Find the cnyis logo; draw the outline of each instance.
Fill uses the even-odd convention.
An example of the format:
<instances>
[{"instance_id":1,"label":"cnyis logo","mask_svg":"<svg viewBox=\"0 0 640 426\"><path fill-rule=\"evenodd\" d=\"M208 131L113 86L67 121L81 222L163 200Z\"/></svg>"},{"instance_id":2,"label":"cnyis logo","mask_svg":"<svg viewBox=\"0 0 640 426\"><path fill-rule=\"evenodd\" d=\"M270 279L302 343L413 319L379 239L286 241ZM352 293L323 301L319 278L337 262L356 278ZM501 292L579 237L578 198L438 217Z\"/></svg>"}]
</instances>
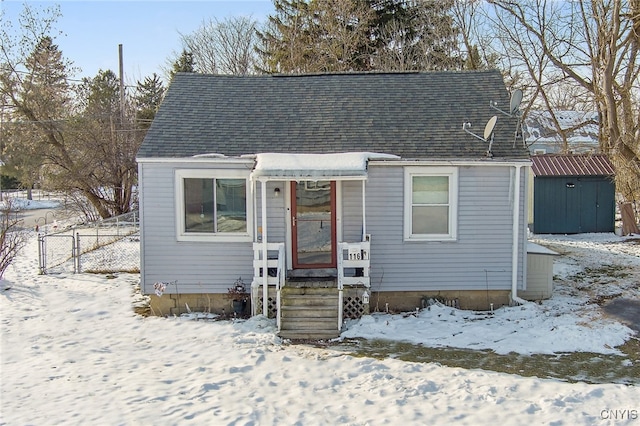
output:
<instances>
[{"instance_id":1,"label":"cnyis logo","mask_svg":"<svg viewBox=\"0 0 640 426\"><path fill-rule=\"evenodd\" d=\"M606 420L638 420L639 416L638 410L634 409L605 409L600 412L601 419Z\"/></svg>"}]
</instances>

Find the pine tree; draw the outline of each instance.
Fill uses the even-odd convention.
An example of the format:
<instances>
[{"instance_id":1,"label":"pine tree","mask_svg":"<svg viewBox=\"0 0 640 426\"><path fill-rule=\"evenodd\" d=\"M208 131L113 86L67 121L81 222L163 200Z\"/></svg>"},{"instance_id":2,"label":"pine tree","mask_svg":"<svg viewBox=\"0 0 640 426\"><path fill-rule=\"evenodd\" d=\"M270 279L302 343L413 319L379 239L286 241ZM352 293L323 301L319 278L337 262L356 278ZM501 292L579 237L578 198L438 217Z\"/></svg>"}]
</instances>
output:
<instances>
[{"instance_id":1,"label":"pine tree","mask_svg":"<svg viewBox=\"0 0 640 426\"><path fill-rule=\"evenodd\" d=\"M421 1L389 0L274 0L275 14L270 16L266 29L258 34L262 43L259 50L266 65L265 72L369 71L462 69L463 63L458 52L457 33L452 18L448 13L455 0Z\"/></svg>"},{"instance_id":2,"label":"pine tree","mask_svg":"<svg viewBox=\"0 0 640 426\"><path fill-rule=\"evenodd\" d=\"M378 16L377 25L373 28L372 36L376 41L376 50L372 55L372 61L374 68L382 70L440 70L461 69L463 64L458 51L457 31L453 24L453 20L449 13L454 0L432 0L418 1L386 0L382 2L371 0L372 7L376 8Z\"/></svg>"},{"instance_id":3,"label":"pine tree","mask_svg":"<svg viewBox=\"0 0 640 426\"><path fill-rule=\"evenodd\" d=\"M151 77L146 77L142 82L137 81L136 94L134 98L136 102L136 119L140 127L147 130L151 124L162 101L166 90L162 81L158 75L154 73Z\"/></svg>"},{"instance_id":4,"label":"pine tree","mask_svg":"<svg viewBox=\"0 0 640 426\"><path fill-rule=\"evenodd\" d=\"M303 0L274 0L275 14L269 16L265 30L257 33L262 45L256 49L262 57L265 68L263 72L272 73L285 72L300 73L309 72L313 64L311 54L313 43L313 26L309 11L309 4Z\"/></svg>"},{"instance_id":5,"label":"pine tree","mask_svg":"<svg viewBox=\"0 0 640 426\"><path fill-rule=\"evenodd\" d=\"M2 87L9 91L2 93L12 102L15 125L9 129L3 154L6 165L5 171L18 178L29 191L41 177L41 168L43 164L50 163L52 158L63 158L70 161L69 153L65 150L63 127L64 123L73 109L71 91L67 81L67 66L57 45L55 45L50 37L44 35L36 44L24 63L26 73L12 76L6 74L4 79L13 79L14 85Z\"/></svg>"},{"instance_id":6,"label":"pine tree","mask_svg":"<svg viewBox=\"0 0 640 426\"><path fill-rule=\"evenodd\" d=\"M179 72L194 73L195 71L195 65L194 61L193 54L185 50L183 50L179 57L172 63L172 67L169 71L170 80L172 80L175 74Z\"/></svg>"}]
</instances>

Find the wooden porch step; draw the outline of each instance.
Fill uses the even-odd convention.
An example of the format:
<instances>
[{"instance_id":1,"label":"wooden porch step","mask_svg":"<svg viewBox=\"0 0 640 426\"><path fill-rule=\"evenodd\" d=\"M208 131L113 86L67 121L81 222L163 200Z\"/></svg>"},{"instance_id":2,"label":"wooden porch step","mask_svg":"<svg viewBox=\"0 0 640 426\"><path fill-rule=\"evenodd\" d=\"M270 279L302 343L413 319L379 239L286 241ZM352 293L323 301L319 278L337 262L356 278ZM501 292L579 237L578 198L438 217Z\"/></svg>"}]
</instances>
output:
<instances>
[{"instance_id":1,"label":"wooden porch step","mask_svg":"<svg viewBox=\"0 0 640 426\"><path fill-rule=\"evenodd\" d=\"M279 335L284 338L313 340L332 339L341 335L338 326L338 290L333 279L329 285L318 286L316 281L306 281L310 286L301 285L293 286L289 281L281 291L281 318Z\"/></svg>"},{"instance_id":2,"label":"wooden porch step","mask_svg":"<svg viewBox=\"0 0 640 426\"><path fill-rule=\"evenodd\" d=\"M303 318L291 319L282 322L281 330L312 330L335 329L337 332L337 317L335 318Z\"/></svg>"},{"instance_id":3,"label":"wooden porch step","mask_svg":"<svg viewBox=\"0 0 640 426\"><path fill-rule=\"evenodd\" d=\"M303 306L307 307L311 309L315 307L321 308L327 306L332 307L337 309L338 298L328 297L320 295L294 295L292 296L288 296L281 299L281 307L294 306Z\"/></svg>"},{"instance_id":4,"label":"wooden porch step","mask_svg":"<svg viewBox=\"0 0 640 426\"><path fill-rule=\"evenodd\" d=\"M305 278L303 279L288 279L285 285L285 288L337 288L337 280L334 278Z\"/></svg>"},{"instance_id":5,"label":"wooden porch step","mask_svg":"<svg viewBox=\"0 0 640 426\"><path fill-rule=\"evenodd\" d=\"M281 317L289 319L304 318L332 318L337 320L338 314L336 306L320 306L290 305L285 306L281 306Z\"/></svg>"},{"instance_id":6,"label":"wooden porch step","mask_svg":"<svg viewBox=\"0 0 640 426\"><path fill-rule=\"evenodd\" d=\"M304 331L282 330L279 332L280 337L293 340L326 340L333 339L339 337L340 333L335 329L333 330L324 330Z\"/></svg>"}]
</instances>

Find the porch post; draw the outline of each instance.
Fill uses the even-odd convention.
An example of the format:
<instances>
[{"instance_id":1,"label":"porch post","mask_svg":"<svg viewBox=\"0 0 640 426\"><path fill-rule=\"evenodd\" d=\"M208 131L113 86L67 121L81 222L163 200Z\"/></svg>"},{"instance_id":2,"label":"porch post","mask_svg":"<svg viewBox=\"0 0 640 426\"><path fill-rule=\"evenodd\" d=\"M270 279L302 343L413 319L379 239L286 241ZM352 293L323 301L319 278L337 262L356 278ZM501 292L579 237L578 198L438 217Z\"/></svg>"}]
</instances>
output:
<instances>
[{"instance_id":1,"label":"porch post","mask_svg":"<svg viewBox=\"0 0 640 426\"><path fill-rule=\"evenodd\" d=\"M268 303L268 260L267 225L267 201L266 180L261 180L261 208L262 242L262 269L263 291L262 314L268 317L268 311L267 307Z\"/></svg>"},{"instance_id":2,"label":"porch post","mask_svg":"<svg viewBox=\"0 0 640 426\"><path fill-rule=\"evenodd\" d=\"M366 180L362 180L362 237L361 241L365 241L366 236L367 232L366 225L366 208L365 204L366 200L365 192L366 186Z\"/></svg>"}]
</instances>

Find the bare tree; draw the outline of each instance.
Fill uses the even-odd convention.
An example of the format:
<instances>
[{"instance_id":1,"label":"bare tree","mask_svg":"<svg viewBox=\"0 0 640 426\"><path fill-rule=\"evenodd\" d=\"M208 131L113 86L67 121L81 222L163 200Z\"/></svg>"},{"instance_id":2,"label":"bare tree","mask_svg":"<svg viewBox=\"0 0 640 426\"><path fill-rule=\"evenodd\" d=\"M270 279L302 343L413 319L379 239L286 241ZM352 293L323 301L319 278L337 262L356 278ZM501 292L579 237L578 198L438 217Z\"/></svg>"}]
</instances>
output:
<instances>
[{"instance_id":1,"label":"bare tree","mask_svg":"<svg viewBox=\"0 0 640 426\"><path fill-rule=\"evenodd\" d=\"M595 0L576 2L559 2L540 0L524 2L516 2L509 0L491 0L494 10L493 18L495 33L501 42L505 53L516 62L509 65L525 71L534 83L530 93L551 111L554 107L549 89L562 83L584 96L588 96L600 115L600 149L607 153L617 168L616 178L618 189L628 201L640 200L640 187L637 180L640 175L640 110L638 100L640 65L638 61L638 50L640 46L640 0Z\"/></svg>"},{"instance_id":2,"label":"bare tree","mask_svg":"<svg viewBox=\"0 0 640 426\"><path fill-rule=\"evenodd\" d=\"M78 86L70 82L73 69L51 37L54 22L59 16L59 9L45 9L43 16L25 5L20 21L21 37L12 37L8 22L3 21L0 33L0 95L9 103L11 116L8 132L2 132L8 141L3 148L3 157L11 162L11 166L21 170L19 175L29 187L36 177L50 189L82 193L103 218L127 212L131 207L136 176L135 155L144 132L130 125L132 114L125 114L126 105L120 105L117 83L113 84L112 97L106 98L105 84L93 91L78 92Z\"/></svg>"},{"instance_id":3,"label":"bare tree","mask_svg":"<svg viewBox=\"0 0 640 426\"><path fill-rule=\"evenodd\" d=\"M455 27L457 28L460 39L460 45L461 54L465 59L464 68L470 70L490 69L497 67L498 56L491 48L492 41L489 32L482 30L487 28L488 22L487 16L482 10L483 0L455 0L450 9L450 13Z\"/></svg>"},{"instance_id":4,"label":"bare tree","mask_svg":"<svg viewBox=\"0 0 640 426\"><path fill-rule=\"evenodd\" d=\"M26 230L19 228L22 220L17 218L16 209L11 198L8 198L0 209L0 278L1 280L7 268L19 253L26 243L28 234Z\"/></svg>"},{"instance_id":5,"label":"bare tree","mask_svg":"<svg viewBox=\"0 0 640 426\"><path fill-rule=\"evenodd\" d=\"M231 17L221 21L215 18L203 21L199 28L190 34L180 34L184 51L191 53L196 73L202 73L242 75L251 74L255 71L256 58L255 47L257 40L256 21L247 17Z\"/></svg>"}]
</instances>

